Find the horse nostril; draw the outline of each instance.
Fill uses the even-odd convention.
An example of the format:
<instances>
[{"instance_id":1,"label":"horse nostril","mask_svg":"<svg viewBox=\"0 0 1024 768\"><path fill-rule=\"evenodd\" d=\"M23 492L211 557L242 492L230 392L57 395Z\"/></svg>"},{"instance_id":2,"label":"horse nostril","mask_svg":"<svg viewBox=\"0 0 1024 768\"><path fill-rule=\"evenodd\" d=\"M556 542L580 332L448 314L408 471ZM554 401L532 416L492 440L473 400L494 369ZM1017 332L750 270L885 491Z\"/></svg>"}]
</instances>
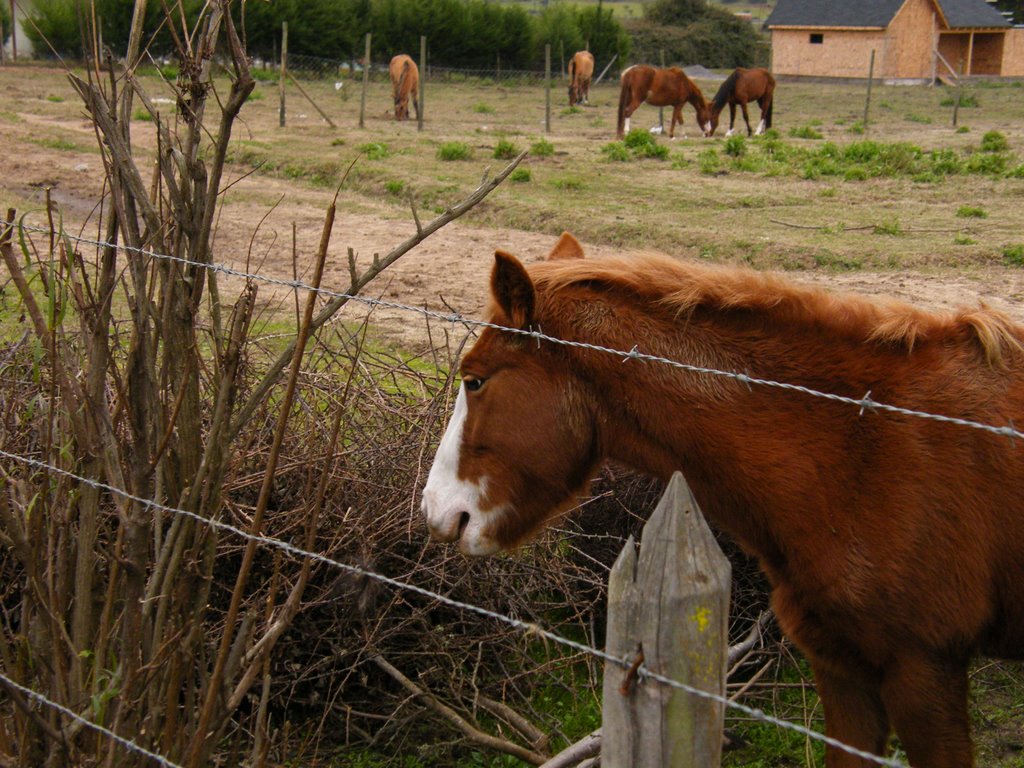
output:
<instances>
[{"instance_id":1,"label":"horse nostril","mask_svg":"<svg viewBox=\"0 0 1024 768\"><path fill-rule=\"evenodd\" d=\"M464 532L470 521L470 513L467 511L463 511L460 516L458 527L458 534L457 538L461 538Z\"/></svg>"}]
</instances>

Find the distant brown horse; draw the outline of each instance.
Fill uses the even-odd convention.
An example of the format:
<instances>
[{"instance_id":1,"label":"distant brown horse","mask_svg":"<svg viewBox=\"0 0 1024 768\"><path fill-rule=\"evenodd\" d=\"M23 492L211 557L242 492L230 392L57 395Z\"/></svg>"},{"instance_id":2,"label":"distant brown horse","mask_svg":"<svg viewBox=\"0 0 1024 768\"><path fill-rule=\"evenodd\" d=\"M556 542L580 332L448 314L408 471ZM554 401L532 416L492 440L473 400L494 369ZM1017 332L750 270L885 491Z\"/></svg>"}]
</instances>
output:
<instances>
[{"instance_id":1,"label":"distant brown horse","mask_svg":"<svg viewBox=\"0 0 1024 768\"><path fill-rule=\"evenodd\" d=\"M589 90L595 66L593 55L587 51L577 51L568 64L569 88L569 107L582 103L589 103Z\"/></svg>"},{"instance_id":2,"label":"distant brown horse","mask_svg":"<svg viewBox=\"0 0 1024 768\"><path fill-rule=\"evenodd\" d=\"M893 728L913 767L967 768L973 764L967 703L969 659L975 654L1024 659L1024 443L985 431L871 409L650 362L634 363L600 351L539 341L487 327L461 363L461 389L424 489L423 508L431 535L474 555L491 554L525 540L559 512L571 508L605 459L626 464L665 479L681 469L708 519L757 557L770 582L779 625L809 658L823 706L826 734L863 751L884 755ZM958 415L1000 427L1024 421L1024 328L985 308L934 314L896 302L836 294L747 270L682 263L662 256L584 260L579 242L564 234L547 261L525 268L511 255L498 250L491 279L493 323L623 351L634 348L683 362L816 389L937 414ZM829 768L866 768L872 763L830 746L825 760Z\"/></svg>"},{"instance_id":3,"label":"distant brown horse","mask_svg":"<svg viewBox=\"0 0 1024 768\"><path fill-rule=\"evenodd\" d=\"M418 101L419 77L418 67L409 55L399 54L393 57L389 65L389 72L393 90L395 119L400 121L409 119L408 103L411 96L418 121L420 114L420 109Z\"/></svg>"},{"instance_id":4,"label":"distant brown horse","mask_svg":"<svg viewBox=\"0 0 1024 768\"><path fill-rule=\"evenodd\" d=\"M710 123L706 126L705 134L709 136L713 134L718 124L721 111L728 104L730 111L730 124L726 136L731 136L734 132L734 125L737 105L739 105L748 130L748 136L753 135L746 105L755 100L761 108L761 118L755 134L759 135L772 126L773 97L775 86L775 80L768 70L761 68L750 69L738 68L721 85L710 105Z\"/></svg>"},{"instance_id":5,"label":"distant brown horse","mask_svg":"<svg viewBox=\"0 0 1024 768\"><path fill-rule=\"evenodd\" d=\"M628 132L631 114L645 101L654 106L673 106L673 111L668 136L673 139L676 122L682 125L682 106L687 102L696 109L698 125L703 132L710 119L708 107L701 90L679 67L661 69L646 65L635 65L626 69L621 76L621 88L618 112L617 137L621 139Z\"/></svg>"}]
</instances>

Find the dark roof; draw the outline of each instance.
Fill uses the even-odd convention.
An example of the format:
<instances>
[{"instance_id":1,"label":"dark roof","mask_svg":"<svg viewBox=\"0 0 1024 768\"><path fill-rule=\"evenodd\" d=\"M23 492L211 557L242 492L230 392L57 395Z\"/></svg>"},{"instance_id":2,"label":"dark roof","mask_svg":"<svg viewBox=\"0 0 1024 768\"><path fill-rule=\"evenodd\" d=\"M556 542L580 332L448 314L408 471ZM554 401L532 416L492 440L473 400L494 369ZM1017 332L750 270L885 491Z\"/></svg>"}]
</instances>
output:
<instances>
[{"instance_id":1,"label":"dark roof","mask_svg":"<svg viewBox=\"0 0 1024 768\"><path fill-rule=\"evenodd\" d=\"M855 2L848 0L778 0L774 9L765 22L765 27L782 26L849 27L886 28L907 0L862 0ZM950 28L1009 27L1009 22L997 11L984 0L935 0Z\"/></svg>"},{"instance_id":2,"label":"dark roof","mask_svg":"<svg viewBox=\"0 0 1024 768\"><path fill-rule=\"evenodd\" d=\"M995 8L982 0L937 0L950 28L999 27L1007 27L1012 26Z\"/></svg>"}]
</instances>

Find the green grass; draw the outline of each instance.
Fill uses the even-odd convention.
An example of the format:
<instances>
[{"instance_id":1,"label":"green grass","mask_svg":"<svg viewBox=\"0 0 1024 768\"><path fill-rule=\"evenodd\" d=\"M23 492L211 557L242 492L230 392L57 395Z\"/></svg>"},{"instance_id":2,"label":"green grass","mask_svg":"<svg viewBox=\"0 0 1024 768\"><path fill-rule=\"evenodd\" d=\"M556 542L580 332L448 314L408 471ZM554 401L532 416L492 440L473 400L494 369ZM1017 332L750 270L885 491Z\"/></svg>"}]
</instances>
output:
<instances>
[{"instance_id":1,"label":"green grass","mask_svg":"<svg viewBox=\"0 0 1024 768\"><path fill-rule=\"evenodd\" d=\"M956 213L956 216L962 218L987 218L988 214L984 209L978 206L971 206L965 205L959 207Z\"/></svg>"},{"instance_id":2,"label":"green grass","mask_svg":"<svg viewBox=\"0 0 1024 768\"><path fill-rule=\"evenodd\" d=\"M511 159L517 156L521 150L512 142L505 139L500 139L494 149L493 156L496 159Z\"/></svg>"},{"instance_id":3,"label":"green grass","mask_svg":"<svg viewBox=\"0 0 1024 768\"><path fill-rule=\"evenodd\" d=\"M443 144L438 148L437 155L437 159L448 162L453 161L469 160L472 156L472 151L468 144L458 141L451 141Z\"/></svg>"},{"instance_id":4,"label":"green grass","mask_svg":"<svg viewBox=\"0 0 1024 768\"><path fill-rule=\"evenodd\" d=\"M531 155L535 157L551 157L554 153L554 145L546 139L540 139L532 144L530 150Z\"/></svg>"}]
</instances>

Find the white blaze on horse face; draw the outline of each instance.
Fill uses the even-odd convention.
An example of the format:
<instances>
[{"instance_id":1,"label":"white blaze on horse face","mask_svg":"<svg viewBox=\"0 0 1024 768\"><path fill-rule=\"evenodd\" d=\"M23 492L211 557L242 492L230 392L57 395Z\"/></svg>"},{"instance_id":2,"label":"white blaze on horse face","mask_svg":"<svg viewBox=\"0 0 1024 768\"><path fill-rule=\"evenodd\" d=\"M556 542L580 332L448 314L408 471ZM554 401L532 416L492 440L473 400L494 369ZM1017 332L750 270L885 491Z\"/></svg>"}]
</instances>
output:
<instances>
[{"instance_id":1,"label":"white blaze on horse face","mask_svg":"<svg viewBox=\"0 0 1024 768\"><path fill-rule=\"evenodd\" d=\"M424 490L421 508L425 515L430 534L436 539L447 542L458 540L460 550L465 554L480 556L493 554L501 548L486 532L486 523L499 513L500 509L481 510L481 502L486 493L487 478L482 476L477 484L459 478L459 462L462 437L468 410L464 388L460 387L452 417L442 438Z\"/></svg>"}]
</instances>

